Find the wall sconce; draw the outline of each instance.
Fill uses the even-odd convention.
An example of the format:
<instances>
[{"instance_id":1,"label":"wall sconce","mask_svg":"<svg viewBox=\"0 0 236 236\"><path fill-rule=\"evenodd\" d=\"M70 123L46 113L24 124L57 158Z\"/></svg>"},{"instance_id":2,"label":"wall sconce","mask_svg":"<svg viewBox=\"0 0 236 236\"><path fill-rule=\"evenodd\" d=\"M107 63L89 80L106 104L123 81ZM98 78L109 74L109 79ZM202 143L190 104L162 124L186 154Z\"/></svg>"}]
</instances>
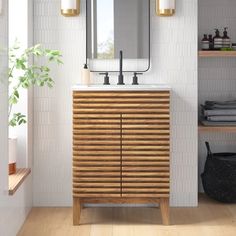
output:
<instances>
[{"instance_id":1,"label":"wall sconce","mask_svg":"<svg viewBox=\"0 0 236 236\"><path fill-rule=\"evenodd\" d=\"M63 16L72 17L70 16L75 16L80 14L80 0L61 0L61 13Z\"/></svg>"},{"instance_id":2,"label":"wall sconce","mask_svg":"<svg viewBox=\"0 0 236 236\"><path fill-rule=\"evenodd\" d=\"M157 15L162 16L173 16L175 13L175 0L156 0L156 11Z\"/></svg>"}]
</instances>

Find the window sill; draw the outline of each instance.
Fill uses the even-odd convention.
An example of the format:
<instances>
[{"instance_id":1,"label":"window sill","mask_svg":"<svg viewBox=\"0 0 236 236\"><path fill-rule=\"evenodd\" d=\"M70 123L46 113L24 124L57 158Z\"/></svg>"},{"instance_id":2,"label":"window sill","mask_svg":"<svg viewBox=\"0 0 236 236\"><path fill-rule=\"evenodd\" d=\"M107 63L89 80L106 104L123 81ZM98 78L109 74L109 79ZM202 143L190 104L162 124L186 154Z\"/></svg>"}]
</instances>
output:
<instances>
[{"instance_id":1,"label":"window sill","mask_svg":"<svg viewBox=\"0 0 236 236\"><path fill-rule=\"evenodd\" d=\"M9 195L14 195L14 194L24 181L29 174L31 173L31 169L27 168L23 168L21 169L17 169L16 173L12 175L9 175Z\"/></svg>"}]
</instances>

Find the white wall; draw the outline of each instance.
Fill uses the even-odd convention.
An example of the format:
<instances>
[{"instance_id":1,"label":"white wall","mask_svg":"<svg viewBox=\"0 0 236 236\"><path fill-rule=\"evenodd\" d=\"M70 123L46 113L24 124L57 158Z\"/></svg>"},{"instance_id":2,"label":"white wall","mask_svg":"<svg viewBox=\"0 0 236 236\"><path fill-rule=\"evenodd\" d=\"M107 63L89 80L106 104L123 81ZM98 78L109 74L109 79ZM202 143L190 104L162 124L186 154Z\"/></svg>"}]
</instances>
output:
<instances>
[{"instance_id":1,"label":"white wall","mask_svg":"<svg viewBox=\"0 0 236 236\"><path fill-rule=\"evenodd\" d=\"M8 58L7 60L8 32L7 27L8 23L7 18L8 9L7 5L8 1L7 0L3 0L3 13L0 17L0 49L4 49L4 52L0 50L0 158L0 224L0 236L15 236L19 230L30 210L32 205L32 175L28 176L27 179L14 195L15 196L9 196L8 193L8 122L7 118L8 106L8 94L7 71L7 66Z\"/></svg>"},{"instance_id":2,"label":"white wall","mask_svg":"<svg viewBox=\"0 0 236 236\"><path fill-rule=\"evenodd\" d=\"M207 100L218 100L222 101L230 99L235 99L236 89L236 82L235 78L236 72L236 58L199 58L199 105L204 103ZM231 36L232 42L236 42L236 0L230 0L224 1L218 0L199 0L199 42L203 37L203 33L214 34L214 29L219 28L221 32L223 36L223 28L228 26L229 38ZM209 141L213 152L236 152L236 134L232 133L201 133L199 136L199 178L203 170L206 158L206 154L205 141ZM199 181L199 189L202 191L201 181Z\"/></svg>"},{"instance_id":3,"label":"white wall","mask_svg":"<svg viewBox=\"0 0 236 236\"><path fill-rule=\"evenodd\" d=\"M35 43L42 43L48 47L61 50L64 56L64 65L59 67L53 67L53 77L57 83L53 90L35 88L34 101L34 113L35 119L34 128L34 206L70 206L72 202L72 111L72 99L71 86L80 82L80 70L85 60L85 1L81 0L81 16L73 18L66 18L60 15L60 0L35 0L34 9L34 35ZM177 1L176 16L168 18L162 18L155 15L155 1L151 0L151 60L152 66L151 70L140 78L140 83L167 83L173 88L172 95L172 117L171 178L171 205L176 206L197 206L197 200L197 93L197 0L187 0ZM125 83L131 83L131 73L125 76ZM95 82L103 83L103 77L95 76ZM117 82L117 75L112 78L113 83Z\"/></svg>"}]
</instances>

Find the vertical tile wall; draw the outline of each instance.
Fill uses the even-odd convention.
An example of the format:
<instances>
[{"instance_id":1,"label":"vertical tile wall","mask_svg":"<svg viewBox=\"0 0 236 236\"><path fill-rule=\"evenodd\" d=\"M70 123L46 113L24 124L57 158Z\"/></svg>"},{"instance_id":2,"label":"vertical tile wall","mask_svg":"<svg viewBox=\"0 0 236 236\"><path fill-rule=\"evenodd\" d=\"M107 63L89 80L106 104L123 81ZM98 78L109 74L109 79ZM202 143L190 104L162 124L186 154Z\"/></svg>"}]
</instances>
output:
<instances>
[{"instance_id":1,"label":"vertical tile wall","mask_svg":"<svg viewBox=\"0 0 236 236\"><path fill-rule=\"evenodd\" d=\"M62 50L64 65L59 67L53 66L52 73L56 83L54 89L35 89L34 94L34 189L34 206L63 206L71 205L72 157L72 119L71 86L80 81L80 70L85 59L85 0L81 0L81 16L73 18L66 18L60 15L60 0L35 0L34 9L34 35L35 43L42 43L47 47ZM171 161L171 205L176 206L197 206L197 200L197 74L197 0L187 0L177 1L177 13L174 17L164 18L155 16L155 1L151 0L151 70L140 78L140 82L147 83L166 83L172 87L172 113L171 130L172 134ZM102 78L94 75L94 82L102 82ZM131 74L127 74L125 79L128 84L131 80ZM118 76L113 76L111 81L116 82Z\"/></svg>"},{"instance_id":2,"label":"vertical tile wall","mask_svg":"<svg viewBox=\"0 0 236 236\"><path fill-rule=\"evenodd\" d=\"M236 95L236 58L199 58L199 105L202 104L206 100L222 100L235 99ZM223 27L229 27L229 35L232 39L233 42L236 42L236 1L232 0L223 1L219 0L199 0L199 43L205 33L210 33L214 35L214 29L219 28L223 36ZM199 179L204 167L206 154L206 149L204 143L205 141L209 141L214 152L236 151L236 134L230 133L201 133L199 136ZM199 181L199 189L202 191L201 181Z\"/></svg>"}]
</instances>

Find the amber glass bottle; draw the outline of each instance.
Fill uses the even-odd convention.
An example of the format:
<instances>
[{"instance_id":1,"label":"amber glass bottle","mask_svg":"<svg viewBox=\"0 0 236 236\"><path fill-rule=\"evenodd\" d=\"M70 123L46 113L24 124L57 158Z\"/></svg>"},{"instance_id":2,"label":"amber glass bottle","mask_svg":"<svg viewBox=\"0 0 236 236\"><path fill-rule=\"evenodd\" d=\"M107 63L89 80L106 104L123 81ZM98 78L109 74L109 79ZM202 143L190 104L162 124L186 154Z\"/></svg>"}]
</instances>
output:
<instances>
[{"instance_id":1,"label":"amber glass bottle","mask_svg":"<svg viewBox=\"0 0 236 236\"><path fill-rule=\"evenodd\" d=\"M214 50L220 50L222 48L223 44L223 40L221 36L220 37L220 33L218 29L215 29L215 35L213 39L214 46Z\"/></svg>"},{"instance_id":2,"label":"amber glass bottle","mask_svg":"<svg viewBox=\"0 0 236 236\"><path fill-rule=\"evenodd\" d=\"M208 35L209 44L209 48L210 50L214 50L214 46L213 37L212 35Z\"/></svg>"},{"instance_id":3,"label":"amber glass bottle","mask_svg":"<svg viewBox=\"0 0 236 236\"><path fill-rule=\"evenodd\" d=\"M209 41L207 37L207 34L204 34L204 36L201 42L201 49L204 50L209 50Z\"/></svg>"},{"instance_id":4,"label":"amber glass bottle","mask_svg":"<svg viewBox=\"0 0 236 236\"><path fill-rule=\"evenodd\" d=\"M223 43L222 44L223 48L231 48L231 41L229 36L228 35L227 29L229 28L225 27L224 30L223 35L223 39L222 37Z\"/></svg>"}]
</instances>

